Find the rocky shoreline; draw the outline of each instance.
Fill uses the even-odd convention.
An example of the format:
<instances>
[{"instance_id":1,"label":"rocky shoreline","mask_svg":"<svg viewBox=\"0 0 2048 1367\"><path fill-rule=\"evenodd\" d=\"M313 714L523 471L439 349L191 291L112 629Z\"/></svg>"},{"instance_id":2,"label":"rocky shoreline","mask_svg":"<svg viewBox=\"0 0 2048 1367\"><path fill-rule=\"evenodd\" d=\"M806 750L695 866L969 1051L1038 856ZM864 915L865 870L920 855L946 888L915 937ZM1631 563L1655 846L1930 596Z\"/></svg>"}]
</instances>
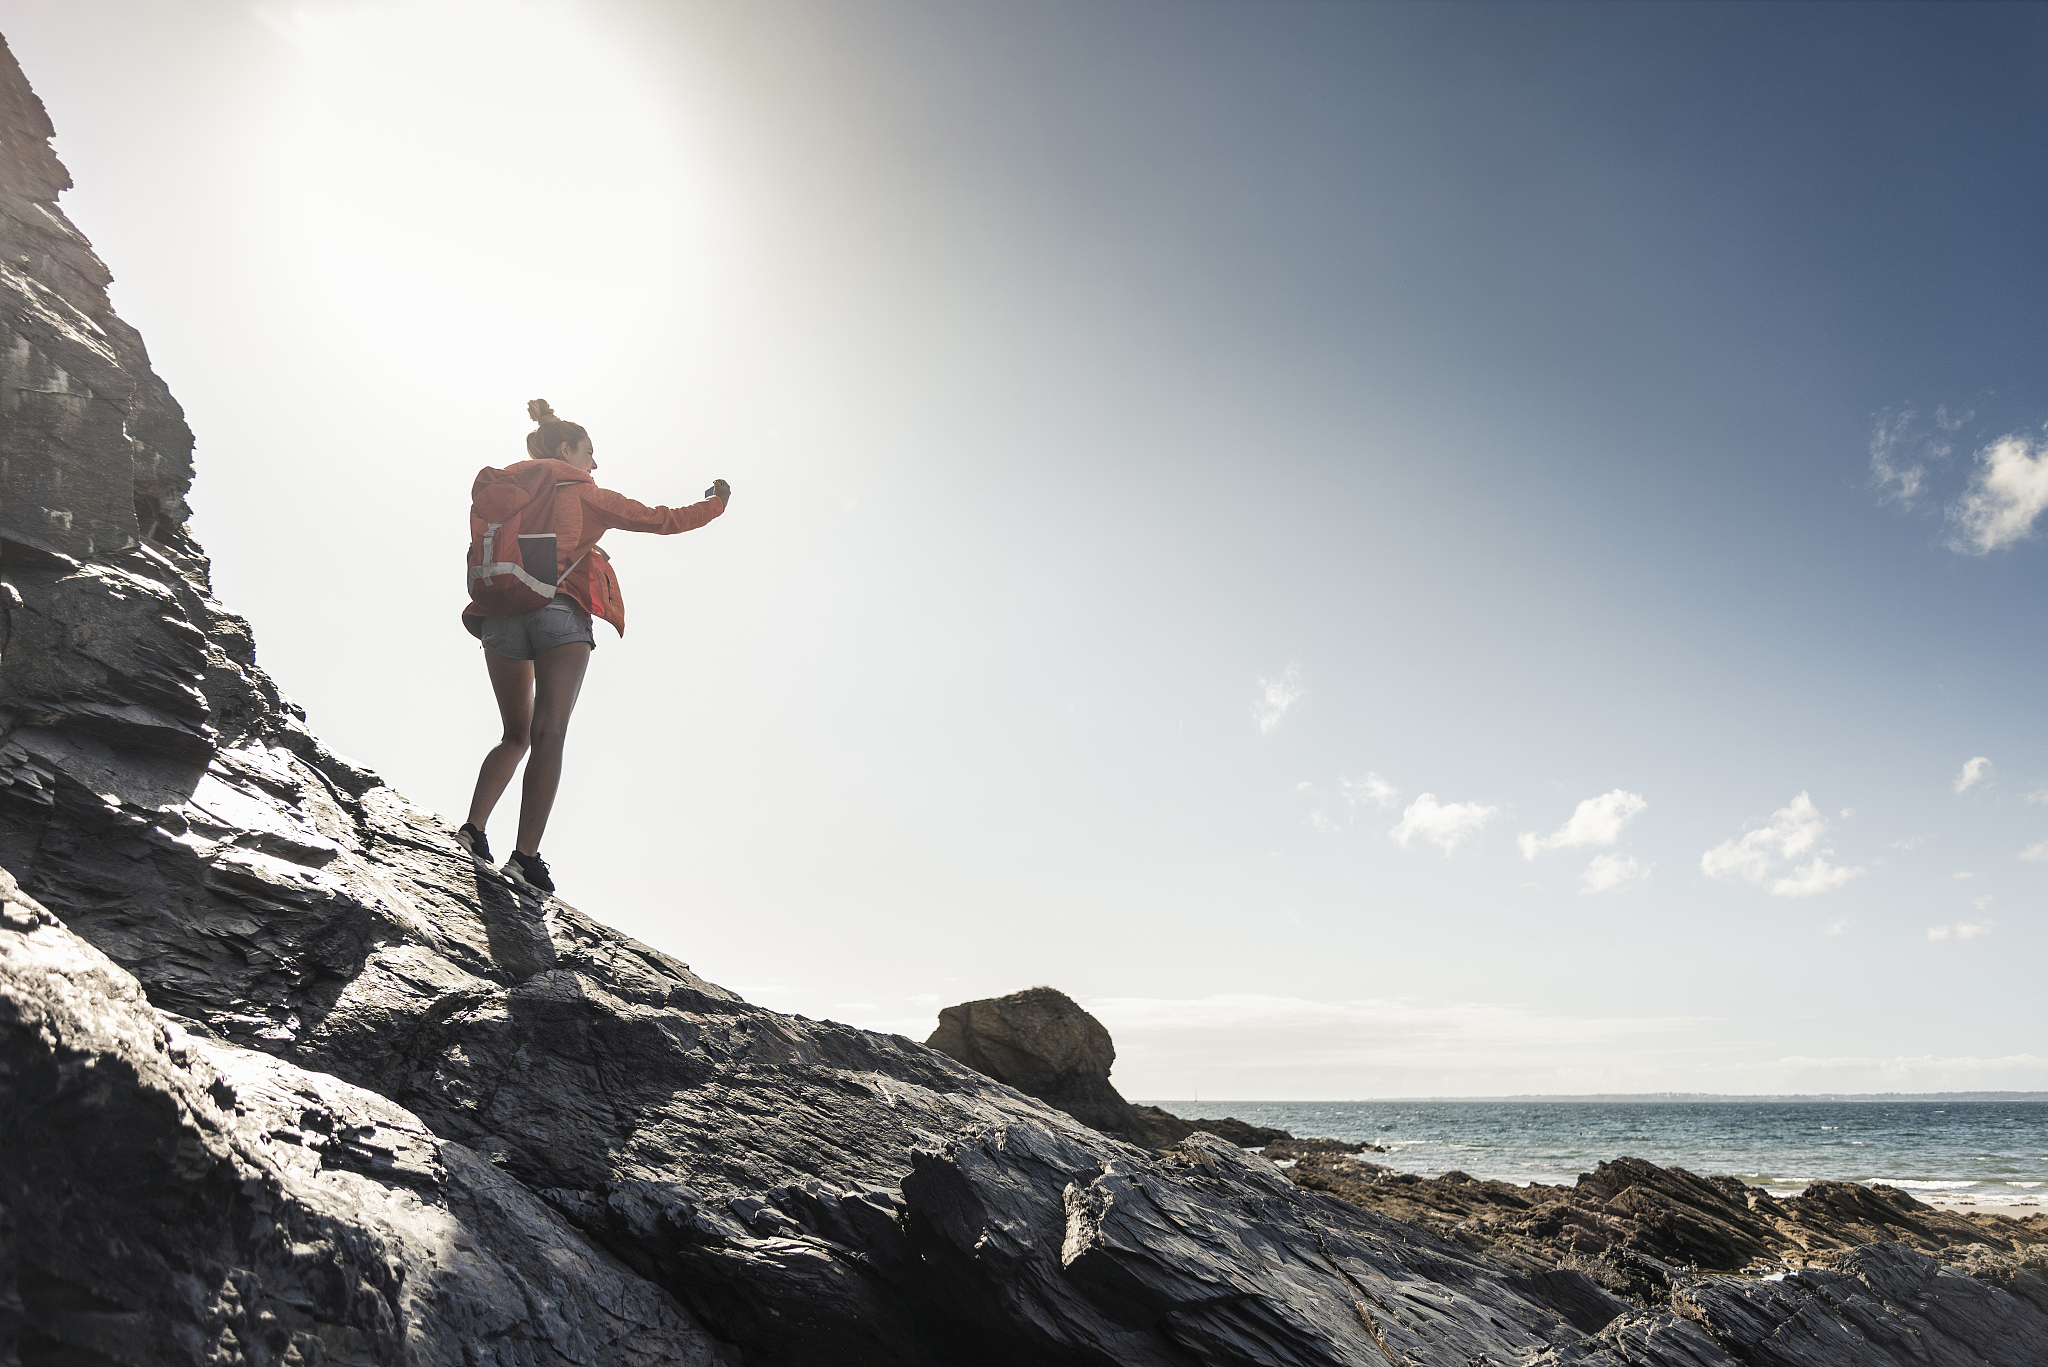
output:
<instances>
[{"instance_id":1,"label":"rocky shoreline","mask_svg":"<svg viewBox=\"0 0 2048 1367\"><path fill-rule=\"evenodd\" d=\"M444 823L319 742L259 666L249 627L212 596L205 556L185 529L193 441L179 409L104 293L110 274L56 204L70 179L49 148L50 122L9 52L0 48L0 868L0 1367L679 1364L760 1367L1419 1365L1423 1367L1883 1367L1895 1363L2038 1363L2048 1321L2027 1267L2006 1275L1887 1236L1775 1282L1686 1270L1615 1236L1596 1252L1523 1257L1518 1212L1484 1242L1448 1206L1395 1217L1372 1207L1370 1170L1298 1158L1289 1169L1160 1112L1112 1111L1110 1134L933 1046L760 1009L562 901L535 897L471 862ZM1626 1189L1592 1214L1620 1222Z\"/></svg>"},{"instance_id":2,"label":"rocky shoreline","mask_svg":"<svg viewBox=\"0 0 2048 1367\"><path fill-rule=\"evenodd\" d=\"M1515 1264L1559 1266L1618 1247L1695 1270L1769 1274L1823 1264L1841 1252L1872 1242L1898 1242L1974 1270L1999 1265L2006 1285L2023 1269L2048 1274L2048 1215L1963 1214L1940 1210L1890 1186L1816 1181L1798 1195L1779 1198L1730 1176L1701 1176L1627 1157L1603 1163L1572 1186L1519 1185L1452 1172L1432 1179L1395 1171L1360 1157L1360 1147L1331 1140L1282 1140L1264 1147L1264 1157L1287 1164L1290 1179Z\"/></svg>"},{"instance_id":3,"label":"rocky shoreline","mask_svg":"<svg viewBox=\"0 0 2048 1367\"><path fill-rule=\"evenodd\" d=\"M1644 1308L1668 1305L1668 1295L1645 1292L1640 1258L1693 1272L1775 1275L1822 1265L1864 1244L1898 1243L2021 1295L2048 1311L2048 1214L2013 1216L1940 1210L1890 1186L1821 1181L1785 1199L1727 1176L1701 1176L1627 1157L1603 1163L1572 1186L1522 1185L1451 1172L1430 1179L1370 1161L1364 1154L1386 1152L1377 1146L1325 1138L1302 1138L1230 1118L1189 1120L1127 1103L1108 1078L1116 1053L1107 1029L1069 996L1045 986L1003 996L946 1008L928 1044L1091 1124L1150 1147L1167 1148L1199 1130L1257 1151L1298 1185L1419 1228L1526 1273L1572 1270L1583 1273L1620 1298Z\"/></svg>"}]
</instances>

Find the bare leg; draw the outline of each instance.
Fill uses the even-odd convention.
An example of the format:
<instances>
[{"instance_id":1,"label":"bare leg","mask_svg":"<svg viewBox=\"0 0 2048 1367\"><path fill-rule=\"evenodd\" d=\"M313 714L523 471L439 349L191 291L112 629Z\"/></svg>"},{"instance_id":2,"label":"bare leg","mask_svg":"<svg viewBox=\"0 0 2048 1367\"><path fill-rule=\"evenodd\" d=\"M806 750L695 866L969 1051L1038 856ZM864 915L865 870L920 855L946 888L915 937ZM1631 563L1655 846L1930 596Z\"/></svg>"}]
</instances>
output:
<instances>
[{"instance_id":1,"label":"bare leg","mask_svg":"<svg viewBox=\"0 0 2048 1367\"><path fill-rule=\"evenodd\" d=\"M516 847L521 854L537 854L559 785L566 734L591 654L591 646L576 641L541 652L533 663L534 697L530 734L532 749L525 771Z\"/></svg>"},{"instance_id":2,"label":"bare leg","mask_svg":"<svg viewBox=\"0 0 2048 1367\"><path fill-rule=\"evenodd\" d=\"M484 655L502 721L502 738L488 753L481 766L467 822L482 831L490 815L527 750L532 727L534 704L534 663L512 659L485 650Z\"/></svg>"}]
</instances>

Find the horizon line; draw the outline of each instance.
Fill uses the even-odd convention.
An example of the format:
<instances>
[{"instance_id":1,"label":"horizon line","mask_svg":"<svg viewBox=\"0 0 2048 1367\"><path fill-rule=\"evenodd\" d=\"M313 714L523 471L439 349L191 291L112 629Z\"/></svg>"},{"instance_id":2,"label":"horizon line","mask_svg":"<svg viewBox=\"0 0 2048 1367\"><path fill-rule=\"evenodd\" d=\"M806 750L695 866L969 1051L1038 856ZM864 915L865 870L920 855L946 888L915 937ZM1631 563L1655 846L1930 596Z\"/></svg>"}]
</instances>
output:
<instances>
[{"instance_id":1,"label":"horizon line","mask_svg":"<svg viewBox=\"0 0 2048 1367\"><path fill-rule=\"evenodd\" d=\"M1657 1102L1690 1101L1741 1102L1764 1101L1785 1102L1990 1101L2048 1101L2048 1091L2006 1091L1976 1090L1948 1092L1900 1092L1735 1094L1675 1091L1627 1093L1563 1094L1445 1095L1284 1100L1255 1098L1167 1099L1132 1098L1134 1104L1203 1106L1218 1105L1351 1105L1438 1102L1500 1103L1517 1102Z\"/></svg>"}]
</instances>

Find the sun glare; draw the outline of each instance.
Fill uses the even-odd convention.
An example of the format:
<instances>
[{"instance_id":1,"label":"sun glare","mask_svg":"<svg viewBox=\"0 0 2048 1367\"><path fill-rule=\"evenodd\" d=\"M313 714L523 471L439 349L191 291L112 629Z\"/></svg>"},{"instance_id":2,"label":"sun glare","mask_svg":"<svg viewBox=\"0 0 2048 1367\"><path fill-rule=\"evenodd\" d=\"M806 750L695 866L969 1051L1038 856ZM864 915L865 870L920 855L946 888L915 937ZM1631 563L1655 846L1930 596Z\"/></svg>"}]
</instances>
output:
<instances>
[{"instance_id":1,"label":"sun glare","mask_svg":"<svg viewBox=\"0 0 2048 1367\"><path fill-rule=\"evenodd\" d=\"M393 346L421 345L501 368L514 353L530 364L554 347L587 349L592 339L643 330L651 310L684 322L700 308L716 264L702 162L683 145L681 110L631 61L625 42L562 4L430 0L426 3L325 4L265 10L263 20L299 51L303 71L267 134L271 172L254 212L275 222L274 240L288 244L285 272L326 306L346 308L393 334Z\"/></svg>"}]
</instances>

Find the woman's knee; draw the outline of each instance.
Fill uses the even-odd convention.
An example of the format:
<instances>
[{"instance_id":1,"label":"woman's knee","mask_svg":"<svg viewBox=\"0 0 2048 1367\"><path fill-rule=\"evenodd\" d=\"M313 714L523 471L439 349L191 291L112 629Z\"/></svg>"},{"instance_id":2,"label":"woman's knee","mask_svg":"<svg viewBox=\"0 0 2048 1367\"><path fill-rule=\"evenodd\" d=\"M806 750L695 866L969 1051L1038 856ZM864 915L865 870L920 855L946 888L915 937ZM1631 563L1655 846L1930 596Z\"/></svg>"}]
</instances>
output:
<instances>
[{"instance_id":1,"label":"woman's knee","mask_svg":"<svg viewBox=\"0 0 2048 1367\"><path fill-rule=\"evenodd\" d=\"M536 750L547 750L553 748L560 748L565 742L568 725L566 720L556 723L546 723L536 722L532 728L530 734L532 748Z\"/></svg>"},{"instance_id":2,"label":"woman's knee","mask_svg":"<svg viewBox=\"0 0 2048 1367\"><path fill-rule=\"evenodd\" d=\"M528 735L524 732L513 732L508 730L502 736L497 748L514 756L523 755L529 747Z\"/></svg>"}]
</instances>

